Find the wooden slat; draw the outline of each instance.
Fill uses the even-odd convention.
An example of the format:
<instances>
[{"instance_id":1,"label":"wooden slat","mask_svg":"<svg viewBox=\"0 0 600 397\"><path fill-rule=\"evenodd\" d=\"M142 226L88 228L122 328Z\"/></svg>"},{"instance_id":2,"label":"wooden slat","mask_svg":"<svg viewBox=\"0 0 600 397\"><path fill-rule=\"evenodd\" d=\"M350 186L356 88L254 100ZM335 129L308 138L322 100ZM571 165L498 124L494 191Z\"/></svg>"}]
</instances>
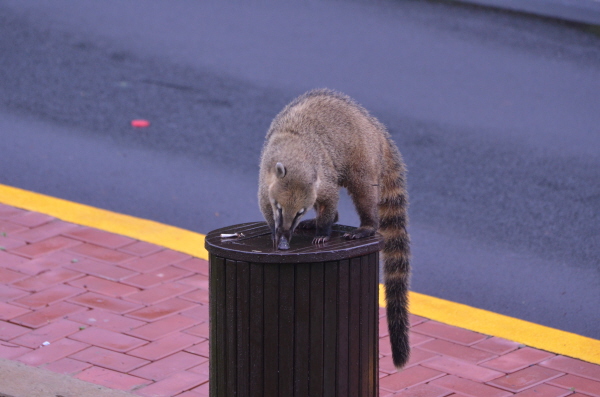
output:
<instances>
[{"instance_id":1,"label":"wooden slat","mask_svg":"<svg viewBox=\"0 0 600 397\"><path fill-rule=\"evenodd\" d=\"M250 266L248 262L235 261L236 271L236 282L237 286L236 297L237 316L236 321L237 347L237 395L246 397L249 393L250 376L250 359L249 355L250 341L250 336L249 332L250 324L250 284Z\"/></svg>"},{"instance_id":2,"label":"wooden slat","mask_svg":"<svg viewBox=\"0 0 600 397\"><path fill-rule=\"evenodd\" d=\"M336 396L336 379L337 349L338 331L337 327L338 315L337 308L338 286L338 268L339 262L327 262L324 268L324 316L323 323L324 331L323 353L324 357L323 380L323 397L332 397Z\"/></svg>"},{"instance_id":3,"label":"wooden slat","mask_svg":"<svg viewBox=\"0 0 600 397\"><path fill-rule=\"evenodd\" d=\"M359 299L360 303L359 322L359 361L360 365L359 372L359 388L361 397L369 397L369 363L370 359L369 352L369 346L372 342L369 333L369 324L371 321L371 313L372 289L370 288L369 267L369 257L365 255L360 258L360 288Z\"/></svg>"},{"instance_id":4,"label":"wooden slat","mask_svg":"<svg viewBox=\"0 0 600 397\"><path fill-rule=\"evenodd\" d=\"M264 291L265 287L263 275L264 265L258 264L250 264L250 323L249 327L250 335L250 391L249 395L252 397L264 397L264 354L265 346L263 338L264 332Z\"/></svg>"},{"instance_id":5,"label":"wooden slat","mask_svg":"<svg viewBox=\"0 0 600 397\"><path fill-rule=\"evenodd\" d=\"M380 273L379 252L370 254L370 283L372 290L373 299L371 303L372 313L370 324L371 335L370 352L371 359L370 362L369 381L372 388L371 392L373 397L377 397L379 390L379 327L379 277Z\"/></svg>"},{"instance_id":6,"label":"wooden slat","mask_svg":"<svg viewBox=\"0 0 600 397\"><path fill-rule=\"evenodd\" d=\"M360 287L361 283L360 276L361 258L352 258L350 261L350 288L349 303L350 307L349 314L349 330L348 335L349 355L349 374L348 376L349 390L348 397L361 397L359 385L360 375L360 353L359 349L360 339L360 294L361 292Z\"/></svg>"},{"instance_id":7,"label":"wooden slat","mask_svg":"<svg viewBox=\"0 0 600 397\"><path fill-rule=\"evenodd\" d=\"M294 313L295 309L294 294L294 277L295 273L293 265L280 265L279 292L280 303L279 310L279 396L293 396L293 385L294 375L293 371L294 361Z\"/></svg>"},{"instance_id":8,"label":"wooden slat","mask_svg":"<svg viewBox=\"0 0 600 397\"><path fill-rule=\"evenodd\" d=\"M236 364L237 358L237 325L237 309L236 305L237 295L237 281L236 262L232 260L225 260L225 288L226 294L225 299L226 309L225 313L226 321L225 339L226 347L226 375L227 379L226 388L226 396L235 396L237 385L237 368Z\"/></svg>"},{"instance_id":9,"label":"wooden slat","mask_svg":"<svg viewBox=\"0 0 600 397\"><path fill-rule=\"evenodd\" d=\"M279 297L279 265L268 264L264 266L264 317L263 321L264 327L264 396L279 396L279 308L280 304Z\"/></svg>"},{"instance_id":10,"label":"wooden slat","mask_svg":"<svg viewBox=\"0 0 600 397\"><path fill-rule=\"evenodd\" d=\"M225 387L226 381L226 344L224 339L225 333L225 296L224 292L225 280L225 262L223 258L217 257L211 254L210 261L210 285L209 289L210 321L210 393L211 397L226 397Z\"/></svg>"},{"instance_id":11,"label":"wooden slat","mask_svg":"<svg viewBox=\"0 0 600 397\"><path fill-rule=\"evenodd\" d=\"M310 274L311 269L311 264L298 264L294 266L295 268L295 275L294 298L295 302L294 337L294 396L309 396L309 370L310 346L312 342L310 339L310 309L311 305L310 298L310 292L312 288Z\"/></svg>"},{"instance_id":12,"label":"wooden slat","mask_svg":"<svg viewBox=\"0 0 600 397\"><path fill-rule=\"evenodd\" d=\"M324 331L324 297L325 293L324 272L324 267L328 265L324 263L313 263L310 269L310 345L309 390L309 396L322 396L324 387Z\"/></svg>"},{"instance_id":13,"label":"wooden slat","mask_svg":"<svg viewBox=\"0 0 600 397\"><path fill-rule=\"evenodd\" d=\"M349 375L348 371L349 365L349 353L348 348L349 338L349 304L350 300L349 281L349 273L350 260L343 260L339 262L338 285L338 334L336 379L337 383L336 388L337 396L342 397L349 397Z\"/></svg>"}]
</instances>

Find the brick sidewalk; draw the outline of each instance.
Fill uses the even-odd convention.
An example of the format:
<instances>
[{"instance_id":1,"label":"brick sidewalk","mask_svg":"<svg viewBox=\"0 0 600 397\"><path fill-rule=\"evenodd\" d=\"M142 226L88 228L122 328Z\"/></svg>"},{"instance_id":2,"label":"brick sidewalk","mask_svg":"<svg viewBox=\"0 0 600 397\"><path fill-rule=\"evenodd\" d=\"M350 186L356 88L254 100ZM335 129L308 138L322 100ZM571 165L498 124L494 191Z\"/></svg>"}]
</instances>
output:
<instances>
[{"instance_id":1,"label":"brick sidewalk","mask_svg":"<svg viewBox=\"0 0 600 397\"><path fill-rule=\"evenodd\" d=\"M89 382L146 396L172 396L193 397L208 396L208 263L204 260L130 238L64 222L43 214L26 211L0 204L0 357L70 375ZM523 346L513 342L446 325L416 316L411 317L412 360L404 370L398 372L392 367L384 311L380 309L380 395L424 397L465 396L485 397L518 396L523 397L600 396L600 366Z\"/></svg>"}]
</instances>

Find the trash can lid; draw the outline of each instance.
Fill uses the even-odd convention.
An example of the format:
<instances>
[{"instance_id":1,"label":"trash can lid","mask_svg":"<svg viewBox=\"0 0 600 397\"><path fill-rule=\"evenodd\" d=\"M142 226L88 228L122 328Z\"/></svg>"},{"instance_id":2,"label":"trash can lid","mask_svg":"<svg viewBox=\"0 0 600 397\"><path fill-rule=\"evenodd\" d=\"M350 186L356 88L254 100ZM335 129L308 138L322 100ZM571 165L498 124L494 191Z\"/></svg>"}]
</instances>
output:
<instances>
[{"instance_id":1,"label":"trash can lid","mask_svg":"<svg viewBox=\"0 0 600 397\"><path fill-rule=\"evenodd\" d=\"M212 231L206 236L205 247L211 254L228 259L257 263L304 263L334 261L365 255L378 251L383 247L383 239L381 235L377 234L371 237L355 240L348 240L342 237L344 233L352 231L354 227L339 225L334 225L330 241L319 245L311 244L314 237L314 230L296 230L291 240L289 250L274 250L270 228L265 222L254 222L229 226ZM222 234L231 234L242 233L241 237L221 237Z\"/></svg>"}]
</instances>

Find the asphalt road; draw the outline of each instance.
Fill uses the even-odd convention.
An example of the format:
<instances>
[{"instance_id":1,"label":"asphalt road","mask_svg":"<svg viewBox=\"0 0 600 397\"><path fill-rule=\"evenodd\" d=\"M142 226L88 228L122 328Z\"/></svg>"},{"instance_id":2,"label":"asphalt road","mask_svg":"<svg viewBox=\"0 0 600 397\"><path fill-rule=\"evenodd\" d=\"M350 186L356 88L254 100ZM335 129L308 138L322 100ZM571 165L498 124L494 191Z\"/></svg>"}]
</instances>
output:
<instances>
[{"instance_id":1,"label":"asphalt road","mask_svg":"<svg viewBox=\"0 0 600 397\"><path fill-rule=\"evenodd\" d=\"M308 89L327 86L353 96L388 126L408 165L413 263L412 288L416 291L600 339L600 37L582 27L552 21L443 2L411 1L219 1L215 0L166 2L139 0L70 1L0 0L0 183L206 233L218 227L261 219L256 197L259 152L270 121L287 102ZM348 197L341 198L341 223L356 225L358 221ZM151 128L134 130L128 123L137 117L151 120Z\"/></svg>"}]
</instances>

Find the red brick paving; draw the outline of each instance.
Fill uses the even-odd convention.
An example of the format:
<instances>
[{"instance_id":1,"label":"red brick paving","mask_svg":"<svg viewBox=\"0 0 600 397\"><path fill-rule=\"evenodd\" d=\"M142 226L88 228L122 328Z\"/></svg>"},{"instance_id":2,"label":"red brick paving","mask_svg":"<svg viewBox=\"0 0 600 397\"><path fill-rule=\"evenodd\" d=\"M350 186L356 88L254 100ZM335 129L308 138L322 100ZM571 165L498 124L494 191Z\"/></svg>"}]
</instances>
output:
<instances>
[{"instance_id":1,"label":"red brick paving","mask_svg":"<svg viewBox=\"0 0 600 397\"><path fill-rule=\"evenodd\" d=\"M177 315L150 323L137 328L126 333L135 337L142 338L151 341L157 340L171 334L191 327L197 324L195 320L189 317L177 314Z\"/></svg>"},{"instance_id":2,"label":"red brick paving","mask_svg":"<svg viewBox=\"0 0 600 397\"><path fill-rule=\"evenodd\" d=\"M98 309L92 309L87 311L82 312L67 316L68 319L81 323L84 325L93 326L124 333L147 324L146 322L128 318L118 314Z\"/></svg>"},{"instance_id":3,"label":"red brick paving","mask_svg":"<svg viewBox=\"0 0 600 397\"><path fill-rule=\"evenodd\" d=\"M28 275L26 274L21 273L5 268L0 268L0 279L2 284L4 285L23 279L28 277Z\"/></svg>"},{"instance_id":4,"label":"red brick paving","mask_svg":"<svg viewBox=\"0 0 600 397\"><path fill-rule=\"evenodd\" d=\"M93 346L70 356L73 359L120 372L127 373L132 371L151 362L128 355L99 347Z\"/></svg>"},{"instance_id":5,"label":"red brick paving","mask_svg":"<svg viewBox=\"0 0 600 397\"><path fill-rule=\"evenodd\" d=\"M509 373L517 371L528 367L534 364L536 364L554 356L553 354L546 352L526 347L488 361L482 365L486 367Z\"/></svg>"},{"instance_id":6,"label":"red brick paving","mask_svg":"<svg viewBox=\"0 0 600 397\"><path fill-rule=\"evenodd\" d=\"M8 341L15 338L27 333L31 333L31 329L14 324L4 321L0 321L0 340L4 341Z\"/></svg>"},{"instance_id":7,"label":"red brick paving","mask_svg":"<svg viewBox=\"0 0 600 397\"><path fill-rule=\"evenodd\" d=\"M139 389L140 387L153 383L146 379L132 376L121 372L115 371L100 367L93 366L74 376L79 379L114 389L127 390Z\"/></svg>"},{"instance_id":8,"label":"red brick paving","mask_svg":"<svg viewBox=\"0 0 600 397\"><path fill-rule=\"evenodd\" d=\"M128 317L150 322L155 321L181 313L184 314L187 309L190 309L196 305L191 302L177 298L173 298L168 300L146 306L140 309L127 314Z\"/></svg>"},{"instance_id":9,"label":"red brick paving","mask_svg":"<svg viewBox=\"0 0 600 397\"><path fill-rule=\"evenodd\" d=\"M88 327L75 334L70 336L69 338L108 349L118 352L128 352L141 346L147 344L147 341L120 333L96 327Z\"/></svg>"},{"instance_id":10,"label":"red brick paving","mask_svg":"<svg viewBox=\"0 0 600 397\"><path fill-rule=\"evenodd\" d=\"M71 302L84 306L109 311L118 314L123 314L140 308L144 306L132 302L128 302L118 298L114 298L107 295L104 295L93 292L86 292L71 299Z\"/></svg>"},{"instance_id":11,"label":"red brick paving","mask_svg":"<svg viewBox=\"0 0 600 397\"><path fill-rule=\"evenodd\" d=\"M40 241L13 249L7 250L9 253L28 258L33 258L48 254L57 251L63 251L65 248L74 247L82 244L78 241L59 235Z\"/></svg>"},{"instance_id":12,"label":"red brick paving","mask_svg":"<svg viewBox=\"0 0 600 397\"><path fill-rule=\"evenodd\" d=\"M154 361L150 364L131 372L132 375L156 381L165 378L174 373L186 370L197 366L208 361L206 357L201 356L182 351L180 351L165 358Z\"/></svg>"},{"instance_id":13,"label":"red brick paving","mask_svg":"<svg viewBox=\"0 0 600 397\"><path fill-rule=\"evenodd\" d=\"M17 360L29 365L40 366L68 356L86 348L90 346L84 343L72 340L68 338L64 338L45 346L41 346L17 358Z\"/></svg>"},{"instance_id":14,"label":"red brick paving","mask_svg":"<svg viewBox=\"0 0 600 397\"><path fill-rule=\"evenodd\" d=\"M77 360L69 358L64 358L51 363L44 366L44 368L58 373L72 375L77 374L92 366L92 364Z\"/></svg>"},{"instance_id":15,"label":"red brick paving","mask_svg":"<svg viewBox=\"0 0 600 397\"><path fill-rule=\"evenodd\" d=\"M154 271L134 275L123 280L122 282L140 288L148 289L170 281L174 281L193 274L193 272L170 265Z\"/></svg>"},{"instance_id":16,"label":"red brick paving","mask_svg":"<svg viewBox=\"0 0 600 397\"><path fill-rule=\"evenodd\" d=\"M32 328L38 328L51 323L51 322L59 320L70 314L85 310L83 306L76 305L61 301L59 302L34 311L27 311L27 313L18 317L12 318L11 322ZM0 313L2 310L0 307Z\"/></svg>"},{"instance_id":17,"label":"red brick paving","mask_svg":"<svg viewBox=\"0 0 600 397\"><path fill-rule=\"evenodd\" d=\"M67 337L72 334L78 332L80 328L80 324L70 321L65 320L57 322L51 323L43 327L37 329L31 330L28 329L28 332L18 337L10 339L12 343L16 343L20 345L34 349L39 347L45 342L53 342ZM20 328L25 329L25 326Z\"/></svg>"},{"instance_id":18,"label":"red brick paving","mask_svg":"<svg viewBox=\"0 0 600 397\"><path fill-rule=\"evenodd\" d=\"M10 320L16 317L25 313L29 313L30 311L26 309L12 305L9 303L0 302L0 320Z\"/></svg>"},{"instance_id":19,"label":"red brick paving","mask_svg":"<svg viewBox=\"0 0 600 397\"><path fill-rule=\"evenodd\" d=\"M0 357L7 359L14 359L23 355L28 352L32 350L19 345L8 342L2 342L0 345Z\"/></svg>"},{"instance_id":20,"label":"red brick paving","mask_svg":"<svg viewBox=\"0 0 600 397\"><path fill-rule=\"evenodd\" d=\"M47 271L35 276L29 277L20 281L13 283L13 285L26 291L35 292L48 288L48 286L67 282L81 277L81 274L65 268L57 268L52 270Z\"/></svg>"},{"instance_id":21,"label":"red brick paving","mask_svg":"<svg viewBox=\"0 0 600 397\"><path fill-rule=\"evenodd\" d=\"M72 224L44 215L0 204L0 348L0 357L42 367L94 383L147 396L208 397L208 261L107 232ZM600 366L520 345L515 342L447 325L412 315L410 337L412 356L405 369L399 372L393 367L384 311L380 310L380 395L402 397L502 397L507 396L527 397L600 396Z\"/></svg>"},{"instance_id":22,"label":"red brick paving","mask_svg":"<svg viewBox=\"0 0 600 397\"><path fill-rule=\"evenodd\" d=\"M86 242L91 243L108 248L119 248L133 243L136 241L127 237L117 235L107 232L80 226L79 228L70 230L63 234L69 237Z\"/></svg>"},{"instance_id":23,"label":"red brick paving","mask_svg":"<svg viewBox=\"0 0 600 397\"><path fill-rule=\"evenodd\" d=\"M2 263L2 267L7 268L11 268L15 267L17 268L24 262L26 262L26 259L17 255L15 255L8 253L4 251L0 251L0 263Z\"/></svg>"}]
</instances>

